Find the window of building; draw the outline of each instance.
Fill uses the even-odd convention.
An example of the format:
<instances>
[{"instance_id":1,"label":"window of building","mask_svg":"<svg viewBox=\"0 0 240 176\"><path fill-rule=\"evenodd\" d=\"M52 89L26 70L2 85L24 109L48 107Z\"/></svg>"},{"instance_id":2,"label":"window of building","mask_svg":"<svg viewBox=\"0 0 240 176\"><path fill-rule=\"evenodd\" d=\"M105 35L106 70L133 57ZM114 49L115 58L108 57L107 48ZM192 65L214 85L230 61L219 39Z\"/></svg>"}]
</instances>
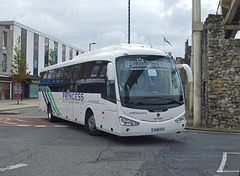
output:
<instances>
[{"instance_id":1,"label":"window of building","mask_svg":"<svg viewBox=\"0 0 240 176\"><path fill-rule=\"evenodd\" d=\"M34 51L33 66L33 74L34 76L38 76L38 56L39 48L38 50L39 46L39 35L34 33Z\"/></svg>"},{"instance_id":2,"label":"window of building","mask_svg":"<svg viewBox=\"0 0 240 176\"><path fill-rule=\"evenodd\" d=\"M76 51L76 56L80 55L79 54L79 51L77 49Z\"/></svg>"},{"instance_id":3,"label":"window of building","mask_svg":"<svg viewBox=\"0 0 240 176\"><path fill-rule=\"evenodd\" d=\"M55 60L57 64L58 56L58 42L54 41L54 53L55 53L53 58L54 62Z\"/></svg>"},{"instance_id":4,"label":"window of building","mask_svg":"<svg viewBox=\"0 0 240 176\"><path fill-rule=\"evenodd\" d=\"M27 30L22 28L21 29L21 50L24 54L25 59L26 59L26 55L27 45Z\"/></svg>"},{"instance_id":5,"label":"window of building","mask_svg":"<svg viewBox=\"0 0 240 176\"><path fill-rule=\"evenodd\" d=\"M3 31L2 36L2 46L6 48L7 46L7 32Z\"/></svg>"},{"instance_id":6,"label":"window of building","mask_svg":"<svg viewBox=\"0 0 240 176\"><path fill-rule=\"evenodd\" d=\"M72 60L73 56L73 50L74 49L70 48L69 55L69 60Z\"/></svg>"},{"instance_id":7,"label":"window of building","mask_svg":"<svg viewBox=\"0 0 240 176\"><path fill-rule=\"evenodd\" d=\"M2 45L4 48L4 33L5 32L1 33L2 41Z\"/></svg>"},{"instance_id":8,"label":"window of building","mask_svg":"<svg viewBox=\"0 0 240 176\"><path fill-rule=\"evenodd\" d=\"M5 29L10 29L10 25L0 25L2 27L7 28Z\"/></svg>"},{"instance_id":9,"label":"window of building","mask_svg":"<svg viewBox=\"0 0 240 176\"><path fill-rule=\"evenodd\" d=\"M62 45L62 62L65 62L66 60L66 45Z\"/></svg>"},{"instance_id":10,"label":"window of building","mask_svg":"<svg viewBox=\"0 0 240 176\"><path fill-rule=\"evenodd\" d=\"M6 72L7 68L7 55L6 54L2 54L2 72Z\"/></svg>"},{"instance_id":11,"label":"window of building","mask_svg":"<svg viewBox=\"0 0 240 176\"><path fill-rule=\"evenodd\" d=\"M48 66L49 52L49 39L47 38L45 38L45 57L44 55L45 60L44 65L47 66Z\"/></svg>"}]
</instances>

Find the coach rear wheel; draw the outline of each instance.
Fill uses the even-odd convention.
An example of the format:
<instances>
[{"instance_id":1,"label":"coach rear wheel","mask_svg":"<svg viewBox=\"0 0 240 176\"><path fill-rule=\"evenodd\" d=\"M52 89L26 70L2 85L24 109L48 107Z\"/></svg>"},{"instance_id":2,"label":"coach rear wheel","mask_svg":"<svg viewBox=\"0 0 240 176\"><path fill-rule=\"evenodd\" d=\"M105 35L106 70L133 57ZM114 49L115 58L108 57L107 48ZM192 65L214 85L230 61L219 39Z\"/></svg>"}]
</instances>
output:
<instances>
[{"instance_id":1,"label":"coach rear wheel","mask_svg":"<svg viewBox=\"0 0 240 176\"><path fill-rule=\"evenodd\" d=\"M86 117L85 127L88 133L91 135L97 136L101 134L101 133L98 129L97 131L96 125L95 118L92 112L87 112Z\"/></svg>"}]
</instances>

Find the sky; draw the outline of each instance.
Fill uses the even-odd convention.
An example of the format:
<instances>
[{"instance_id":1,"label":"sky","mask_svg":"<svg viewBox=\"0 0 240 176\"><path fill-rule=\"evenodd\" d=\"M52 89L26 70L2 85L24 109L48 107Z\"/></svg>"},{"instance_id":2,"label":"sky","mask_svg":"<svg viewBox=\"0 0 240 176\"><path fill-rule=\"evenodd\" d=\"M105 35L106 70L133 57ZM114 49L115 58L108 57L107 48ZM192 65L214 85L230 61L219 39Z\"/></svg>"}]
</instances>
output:
<instances>
[{"instance_id":1,"label":"sky","mask_svg":"<svg viewBox=\"0 0 240 176\"><path fill-rule=\"evenodd\" d=\"M15 21L43 33L62 41L68 43L88 52L89 43L97 43L91 46L92 50L104 47L111 45L128 43L128 0L0 0L1 11L0 12L0 21ZM188 38L190 46L191 44L192 0L131 0L130 5L130 43L137 44L147 45L157 49L164 50L172 53L173 57L184 57L185 51L185 43ZM209 14L216 14L219 0L201 0L201 21L204 22ZM170 42L171 46L163 40L164 36Z\"/></svg>"}]
</instances>

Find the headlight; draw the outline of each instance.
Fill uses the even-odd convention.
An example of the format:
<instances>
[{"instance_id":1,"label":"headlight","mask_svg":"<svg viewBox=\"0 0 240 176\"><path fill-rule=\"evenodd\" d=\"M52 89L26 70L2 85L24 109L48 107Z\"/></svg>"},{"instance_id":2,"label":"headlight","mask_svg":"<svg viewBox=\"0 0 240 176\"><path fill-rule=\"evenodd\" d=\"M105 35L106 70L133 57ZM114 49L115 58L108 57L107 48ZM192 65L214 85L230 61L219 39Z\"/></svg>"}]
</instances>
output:
<instances>
[{"instance_id":1,"label":"headlight","mask_svg":"<svg viewBox=\"0 0 240 176\"><path fill-rule=\"evenodd\" d=\"M185 114L181 116L174 121L177 123L181 123L185 121L186 121L186 119Z\"/></svg>"},{"instance_id":2,"label":"headlight","mask_svg":"<svg viewBox=\"0 0 240 176\"><path fill-rule=\"evenodd\" d=\"M138 126L139 124L139 122L134 121L124 117L119 117L120 123L122 126Z\"/></svg>"}]
</instances>

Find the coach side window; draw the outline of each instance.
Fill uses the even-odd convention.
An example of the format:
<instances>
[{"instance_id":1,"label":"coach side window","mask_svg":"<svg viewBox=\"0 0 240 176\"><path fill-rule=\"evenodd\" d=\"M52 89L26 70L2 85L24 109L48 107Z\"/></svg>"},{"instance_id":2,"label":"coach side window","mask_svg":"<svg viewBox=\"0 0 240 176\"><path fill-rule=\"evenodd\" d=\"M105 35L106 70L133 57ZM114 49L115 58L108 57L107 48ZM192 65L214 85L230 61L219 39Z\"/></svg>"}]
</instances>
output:
<instances>
[{"instance_id":1,"label":"coach side window","mask_svg":"<svg viewBox=\"0 0 240 176\"><path fill-rule=\"evenodd\" d=\"M41 72L40 75L39 81L40 80L39 84L42 85L46 84L47 80L48 71L44 72ZM39 86L39 88L40 88L40 87Z\"/></svg>"},{"instance_id":2,"label":"coach side window","mask_svg":"<svg viewBox=\"0 0 240 176\"><path fill-rule=\"evenodd\" d=\"M40 75L40 79L39 77L40 80L45 79L47 79L47 72L41 72Z\"/></svg>"},{"instance_id":3,"label":"coach side window","mask_svg":"<svg viewBox=\"0 0 240 176\"><path fill-rule=\"evenodd\" d=\"M101 77L105 78L106 76L107 64L107 62L105 66L104 64L103 66L100 73L100 77Z\"/></svg>"},{"instance_id":4,"label":"coach side window","mask_svg":"<svg viewBox=\"0 0 240 176\"><path fill-rule=\"evenodd\" d=\"M63 68L58 68L55 76L57 80L61 80L63 73Z\"/></svg>"},{"instance_id":5,"label":"coach side window","mask_svg":"<svg viewBox=\"0 0 240 176\"><path fill-rule=\"evenodd\" d=\"M100 61L95 61L87 62L86 65L84 78L82 79L78 87L80 88L80 92L87 93L100 93L102 96L106 90L106 85L105 83L106 81L104 77L102 77L100 76L105 74L101 74L104 67L105 64L106 66L106 61L104 61L98 60ZM82 81L83 80L85 81Z\"/></svg>"},{"instance_id":6,"label":"coach side window","mask_svg":"<svg viewBox=\"0 0 240 176\"><path fill-rule=\"evenodd\" d=\"M62 77L63 73L63 68L58 68L56 71L56 76L55 74L56 80L56 82L58 89L59 92L65 91L62 78L63 76Z\"/></svg>"},{"instance_id":7,"label":"coach side window","mask_svg":"<svg viewBox=\"0 0 240 176\"><path fill-rule=\"evenodd\" d=\"M80 64L75 65L73 79L74 77L75 83L75 89L77 92L81 92L84 93L87 88L86 89L85 80L86 64L84 63Z\"/></svg>"},{"instance_id":8,"label":"coach side window","mask_svg":"<svg viewBox=\"0 0 240 176\"><path fill-rule=\"evenodd\" d=\"M73 67L75 66L68 66L64 68L63 73L63 77L64 79L69 81L72 80L73 76L73 71L74 71Z\"/></svg>"},{"instance_id":9,"label":"coach side window","mask_svg":"<svg viewBox=\"0 0 240 176\"><path fill-rule=\"evenodd\" d=\"M82 65L83 64L76 64L78 65L74 65L73 68L74 72L73 70L73 78L75 81L79 79L82 79L83 77L81 74L80 69L81 71Z\"/></svg>"}]
</instances>

